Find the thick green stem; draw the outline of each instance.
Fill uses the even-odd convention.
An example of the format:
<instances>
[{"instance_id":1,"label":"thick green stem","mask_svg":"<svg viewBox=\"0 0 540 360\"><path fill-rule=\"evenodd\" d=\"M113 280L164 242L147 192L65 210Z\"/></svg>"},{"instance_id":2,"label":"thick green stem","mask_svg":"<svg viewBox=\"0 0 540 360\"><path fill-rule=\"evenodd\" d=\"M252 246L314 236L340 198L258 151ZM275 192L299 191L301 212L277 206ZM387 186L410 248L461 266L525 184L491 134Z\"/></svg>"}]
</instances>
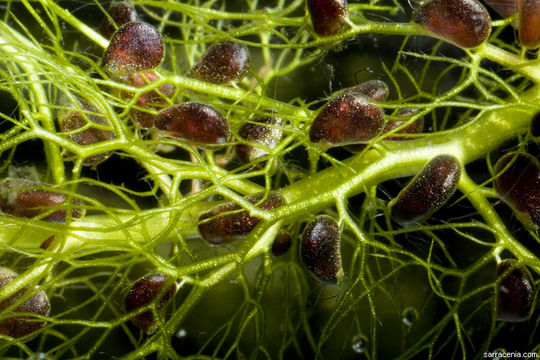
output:
<instances>
[{"instance_id":1,"label":"thick green stem","mask_svg":"<svg viewBox=\"0 0 540 360\"><path fill-rule=\"evenodd\" d=\"M460 183L460 190L464 193L484 219L488 225L492 227L493 233L497 240L498 246L495 250L498 254L504 248L510 251L525 264L531 266L538 273L540 273L540 261L536 256L513 237L491 205L484 195L479 191L479 187L465 174L463 174Z\"/></svg>"},{"instance_id":2,"label":"thick green stem","mask_svg":"<svg viewBox=\"0 0 540 360\"><path fill-rule=\"evenodd\" d=\"M328 206L341 196L350 196L360 193L370 186L390 179L414 175L431 159L440 154L451 154L457 157L463 165L480 158L497 149L505 142L526 131L530 125L531 111L528 107L515 106L486 112L460 127L447 131L435 133L413 141L384 141L377 148L358 154L343 162L343 165L336 165L300 181L284 189L282 193L288 201L289 205L280 209L280 214L296 213L300 215L308 213L321 210ZM540 101L540 89L535 87L522 96L526 102L534 103Z\"/></svg>"},{"instance_id":3,"label":"thick green stem","mask_svg":"<svg viewBox=\"0 0 540 360\"><path fill-rule=\"evenodd\" d=\"M37 109L33 114L28 114L30 122L34 122L35 126L39 121L48 132L55 132L55 126L52 111L48 105L49 101L46 91L40 80L38 74L43 71L35 67L23 56L20 55L18 49L10 44L23 42L28 46L34 47L27 39L10 30L4 23L0 23L0 30L3 34L0 37L0 46L2 50L9 53L14 59L18 61L18 65L25 69L33 96L33 101ZM61 153L59 146L52 142L45 142L44 146L47 159L54 182L58 184L65 182L65 173ZM7 41L8 37L11 41Z\"/></svg>"},{"instance_id":4,"label":"thick green stem","mask_svg":"<svg viewBox=\"0 0 540 360\"><path fill-rule=\"evenodd\" d=\"M453 154L464 166L500 148L505 142L521 136L529 130L531 115L538 110L540 100L540 67L537 61L528 60L489 44L465 51L466 59L459 61L445 57L419 56L428 69L433 62L449 63L448 71L458 68L463 70L461 82L453 89L441 95L435 91L426 95L423 80L418 85L418 98L401 100L432 112L437 129L437 109L445 107L463 107L475 117L449 130L430 133L411 141L390 141L375 138L368 149L311 176L291 177L291 185L278 189L269 173L250 171L246 168L218 167L211 151L200 157L198 152L189 152L199 163L168 159L152 151L158 141L190 151L183 141L168 139L150 140L133 130L126 116L137 98L128 103L116 94L122 91L147 91L113 81L93 78L71 63L58 44L42 48L3 22L0 29L0 48L21 72L14 75L15 88L28 91L28 105L20 115L29 125L25 131L6 138L0 145L0 151L14 150L20 143L36 138L43 140L49 167L55 182L62 183L65 179L61 148L73 151L81 165L85 157L110 150L136 160L166 197L161 208L145 210L114 209L88 198L87 206L106 215L92 215L63 224L51 224L36 220L2 217L0 241L4 248L33 254L37 260L27 271L2 289L0 302L27 286L36 284L60 261L74 261L73 269L89 267L92 260L75 263L88 254L94 255L100 249L133 257L193 286L193 290L160 330L125 358L140 358L160 350L160 341L168 340L209 288L235 275L246 263L263 254L270 260L269 249L280 227L335 206L347 232L346 239L364 259L370 256L367 245L378 247L370 237L378 232L388 234L389 243L380 242L391 255L410 257L411 263L427 267L434 293L450 303L464 298L461 293L457 296L447 296L435 280L439 271L447 275L468 277L474 270L451 269L408 253L390 237L401 231L422 231L426 228L396 230L376 228L379 224L373 221L369 232L363 233L369 214L384 213L384 204L377 199L377 185L391 179L415 175L433 158L441 154ZM295 1L290 12L264 11L230 12L199 7L177 1L136 0L134 4L165 9L169 14L161 19L159 26L166 29L175 22L187 28L185 39L166 38L168 48L235 37L255 48L259 46L269 67L267 79L282 76L318 59L329 47L368 33L403 36L430 36L421 26L411 23L374 22L355 14L351 15L352 23L340 34L321 38L313 33L303 8L303 1ZM248 114L253 109L276 109L283 118L287 138L274 153L281 155L291 146L309 146L312 155L317 156L317 145L309 143L305 133L317 111L301 101L286 103L261 94L266 85L258 78L253 80L254 91L246 81L235 86L210 84L179 74L175 65L172 74L163 69L160 81L176 85L179 100L203 98L230 112L233 133L239 128L240 114ZM199 215L216 204L205 201L211 196L237 197L266 189L257 179L265 174L266 187L280 192L287 201L286 205L272 211L259 210L245 201L240 203L262 219L255 230L221 254L191 256L192 242L201 241L197 227ZM84 146L74 143L56 132L53 115L55 106L50 98L55 90L88 93L110 121L117 136L114 140ZM539 273L540 264L534 254L515 239L498 216L482 190L465 173L458 188L485 220L482 228L493 233L497 242L483 258L486 262L506 249ZM105 49L110 42L52 0L35 0L54 15L54 20L36 10L31 12L41 26L66 22L97 45ZM372 189L374 210L357 222L349 212L347 198ZM364 271L369 265L362 262L357 280L364 288L374 322L381 312L375 312L375 290L378 286ZM211 188L187 195L177 192L185 180L211 180ZM481 67L484 59L496 62L516 74L511 82ZM173 261L154 251L155 245L171 241L172 246L186 250ZM465 343L456 304L438 324L444 324L454 318L460 344ZM43 240L54 233L62 239L45 251L37 250ZM462 99L474 86L484 97L477 104ZM242 21L244 25L230 31L215 24L226 20ZM382 105L387 111L404 105L387 101ZM51 41L61 37L59 31L44 31ZM89 68L101 75L98 62L90 59ZM110 185L128 198L131 189ZM497 95L501 92L512 95L508 105ZM421 340L439 336L440 325ZM282 57L278 65L269 60L281 51ZM460 230L460 225L452 221L445 229ZM199 50L189 49L190 61L194 61ZM83 178L80 167L75 167L75 178ZM258 34L259 44L246 35ZM382 10L376 3L363 7ZM342 314L336 311L336 327ZM169 15L177 13L184 23ZM57 59L50 49L62 53ZM514 88L516 78L524 83ZM531 89L521 94L522 85ZM373 344L377 340L373 324ZM122 262L117 268L130 268ZM432 99L432 103L422 103L423 99ZM114 112L119 108L124 111L118 115ZM290 36L291 29L299 35ZM198 25L204 30L197 34Z\"/></svg>"}]
</instances>

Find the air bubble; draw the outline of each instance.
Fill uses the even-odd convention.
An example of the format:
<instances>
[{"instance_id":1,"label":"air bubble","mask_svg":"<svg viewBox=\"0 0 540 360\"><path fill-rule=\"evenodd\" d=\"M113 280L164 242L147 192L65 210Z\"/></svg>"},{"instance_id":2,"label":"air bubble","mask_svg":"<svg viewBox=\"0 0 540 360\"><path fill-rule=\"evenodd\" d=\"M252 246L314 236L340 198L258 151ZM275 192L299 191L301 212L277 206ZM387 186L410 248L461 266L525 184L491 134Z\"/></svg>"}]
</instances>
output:
<instances>
[{"instance_id":1,"label":"air bubble","mask_svg":"<svg viewBox=\"0 0 540 360\"><path fill-rule=\"evenodd\" d=\"M414 322L418 319L418 314L417 310L413 307L408 307L403 310L402 317L402 321L404 325L408 327L412 326Z\"/></svg>"},{"instance_id":2,"label":"air bubble","mask_svg":"<svg viewBox=\"0 0 540 360\"><path fill-rule=\"evenodd\" d=\"M356 353L361 354L365 352L368 342L367 338L363 335L357 335L353 338L352 343L352 350Z\"/></svg>"},{"instance_id":3,"label":"air bubble","mask_svg":"<svg viewBox=\"0 0 540 360\"><path fill-rule=\"evenodd\" d=\"M28 360L47 360L52 359L45 353L41 352L33 354L29 358L28 356Z\"/></svg>"},{"instance_id":4,"label":"air bubble","mask_svg":"<svg viewBox=\"0 0 540 360\"><path fill-rule=\"evenodd\" d=\"M181 328L175 333L175 337L178 339L182 339L186 338L188 334L186 330L187 329Z\"/></svg>"}]
</instances>

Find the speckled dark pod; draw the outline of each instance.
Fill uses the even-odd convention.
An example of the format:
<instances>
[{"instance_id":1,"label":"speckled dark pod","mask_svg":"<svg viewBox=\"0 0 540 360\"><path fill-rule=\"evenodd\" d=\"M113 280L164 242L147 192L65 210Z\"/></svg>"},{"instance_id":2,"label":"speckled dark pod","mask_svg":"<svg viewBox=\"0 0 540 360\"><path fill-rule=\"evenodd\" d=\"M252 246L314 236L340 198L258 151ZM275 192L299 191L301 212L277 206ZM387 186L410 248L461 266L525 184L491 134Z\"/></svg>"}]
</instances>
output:
<instances>
[{"instance_id":1,"label":"speckled dark pod","mask_svg":"<svg viewBox=\"0 0 540 360\"><path fill-rule=\"evenodd\" d=\"M261 220L258 217L252 216L246 211L237 211L243 208L235 203L228 203L217 206L200 216L198 228L201 235L209 243L217 245L231 242L251 232ZM282 196L276 193L269 193L266 199L263 203L259 204L258 207L265 210L271 210L283 205L285 202ZM264 196L264 192L247 196L246 200L253 204L258 204ZM228 212L235 212L230 214L225 214Z\"/></svg>"},{"instance_id":2,"label":"speckled dark pod","mask_svg":"<svg viewBox=\"0 0 540 360\"><path fill-rule=\"evenodd\" d=\"M229 124L222 114L212 107L202 103L196 102L187 102L182 104L173 106L165 109L159 112L155 120L155 128L165 131L165 134L171 137L202 144L213 145L219 145L225 143L229 134Z\"/></svg>"},{"instance_id":3,"label":"speckled dark pod","mask_svg":"<svg viewBox=\"0 0 540 360\"><path fill-rule=\"evenodd\" d=\"M424 126L424 118L420 117L410 124L395 133L396 134L415 134L422 133ZM396 120L394 121L388 121L385 126L383 132L386 133L404 125L408 120ZM395 115L397 117L401 117L410 118L418 113L418 109L410 108L405 108L397 111ZM399 136L393 135L395 136L389 136L385 138L386 140L399 141L414 139L409 137Z\"/></svg>"},{"instance_id":4,"label":"speckled dark pod","mask_svg":"<svg viewBox=\"0 0 540 360\"><path fill-rule=\"evenodd\" d=\"M0 320L0 334L6 335L15 338L19 338L24 337L40 329L45 325L45 321L38 320L37 317L29 315L17 316L16 313L22 313L33 314L41 316L48 316L50 312L50 303L47 294L43 291L39 291L34 295L18 305L14 308L10 308L24 296L27 289L23 289L0 303L0 310L5 316L7 312L10 316ZM18 274L9 269L4 267L0 267L0 289L7 285L17 278ZM33 335L24 339L24 342L31 340Z\"/></svg>"},{"instance_id":5,"label":"speckled dark pod","mask_svg":"<svg viewBox=\"0 0 540 360\"><path fill-rule=\"evenodd\" d=\"M327 146L339 146L351 144L368 142L375 137L382 131L384 124L384 113L380 107L367 103L363 97L353 93L345 93L330 101L322 110L314 120L310 130L310 141L317 143L321 143Z\"/></svg>"},{"instance_id":6,"label":"speckled dark pod","mask_svg":"<svg viewBox=\"0 0 540 360\"><path fill-rule=\"evenodd\" d=\"M150 110L157 110L162 109L169 105L168 99L172 98L175 92L175 86L171 84L163 84L158 89L147 92L139 96L136 102L136 106L149 109ZM155 120L157 115L149 112L132 108L129 112L130 118L136 127L148 129L154 127ZM137 87L143 87L154 81L159 80L156 75L149 73L134 73L129 76L128 84ZM134 94L129 92L125 92L121 95L124 99L128 99L132 98Z\"/></svg>"},{"instance_id":7,"label":"speckled dark pod","mask_svg":"<svg viewBox=\"0 0 540 360\"><path fill-rule=\"evenodd\" d=\"M300 250L302 259L308 270L318 279L324 282L335 283L339 283L343 277L343 273L341 261L340 246L341 235L338 223L332 217L325 215L319 215L307 224L302 235L301 246Z\"/></svg>"},{"instance_id":8,"label":"speckled dark pod","mask_svg":"<svg viewBox=\"0 0 540 360\"><path fill-rule=\"evenodd\" d=\"M250 63L250 57L248 48L243 44L227 40L212 44L204 53L198 63L196 63L188 73L188 76L207 82L218 84L223 84L231 82L237 82L242 80L248 71Z\"/></svg>"},{"instance_id":9,"label":"speckled dark pod","mask_svg":"<svg viewBox=\"0 0 540 360\"><path fill-rule=\"evenodd\" d=\"M105 38L109 39L113 35L117 28L127 23L137 21L138 16L135 7L130 3L126 1L114 1L111 5L108 10L109 17L104 20L100 28L100 32Z\"/></svg>"},{"instance_id":10,"label":"speckled dark pod","mask_svg":"<svg viewBox=\"0 0 540 360\"><path fill-rule=\"evenodd\" d=\"M533 117L531 121L531 133L533 137L534 137L536 142L540 141L540 111L533 116Z\"/></svg>"},{"instance_id":11,"label":"speckled dark pod","mask_svg":"<svg viewBox=\"0 0 540 360\"><path fill-rule=\"evenodd\" d=\"M40 246L41 249L45 250L49 248L56 239L56 237L57 236L53 235L51 236L50 236L45 240L43 242Z\"/></svg>"},{"instance_id":12,"label":"speckled dark pod","mask_svg":"<svg viewBox=\"0 0 540 360\"><path fill-rule=\"evenodd\" d=\"M518 10L520 15L519 22L519 40L524 47L531 48L536 48L540 46L540 0L518 0Z\"/></svg>"},{"instance_id":13,"label":"speckled dark pod","mask_svg":"<svg viewBox=\"0 0 540 360\"><path fill-rule=\"evenodd\" d=\"M236 153L239 159L244 163L249 163L259 158L268 156L269 152L265 148L273 149L278 145L283 133L282 128L281 130L282 119L277 117L265 117L260 119L255 120L254 123L250 122L242 126L238 132L238 135L245 140L261 145L261 147L246 145L248 144L238 144L236 147ZM259 167L264 166L264 163L258 163Z\"/></svg>"},{"instance_id":14,"label":"speckled dark pod","mask_svg":"<svg viewBox=\"0 0 540 360\"><path fill-rule=\"evenodd\" d=\"M412 179L405 188L402 189L396 198L389 203L390 213L393 219L401 225L406 226L419 224L425 221L436 211L446 203L456 190L461 174L461 167L458 159L451 155L439 155L426 164L423 170Z\"/></svg>"},{"instance_id":15,"label":"speckled dark pod","mask_svg":"<svg viewBox=\"0 0 540 360\"><path fill-rule=\"evenodd\" d=\"M516 261L512 259L506 259L497 265L497 276L503 276L499 283L497 290L497 321L516 322L527 321L531 315L536 291L533 279L530 273L525 266L516 266Z\"/></svg>"},{"instance_id":16,"label":"speckled dark pod","mask_svg":"<svg viewBox=\"0 0 540 360\"><path fill-rule=\"evenodd\" d=\"M291 235L286 231L282 229L281 228L275 238L271 248L272 254L274 256L280 256L286 253L290 248L292 244L292 242Z\"/></svg>"},{"instance_id":17,"label":"speckled dark pod","mask_svg":"<svg viewBox=\"0 0 540 360\"><path fill-rule=\"evenodd\" d=\"M120 78L135 72L143 71L153 69L160 65L164 57L164 44L161 35L157 29L149 24L141 22L130 22L120 27L114 34L105 52L102 64L106 72L113 78Z\"/></svg>"},{"instance_id":18,"label":"speckled dark pod","mask_svg":"<svg viewBox=\"0 0 540 360\"><path fill-rule=\"evenodd\" d=\"M345 28L348 18L348 4L347 0L307 0L307 6L315 32L321 36L329 36L338 34Z\"/></svg>"},{"instance_id":19,"label":"speckled dark pod","mask_svg":"<svg viewBox=\"0 0 540 360\"><path fill-rule=\"evenodd\" d=\"M379 80L370 80L345 89L341 93L354 93L359 95L371 101L384 101L388 98L390 90L386 82Z\"/></svg>"},{"instance_id":20,"label":"speckled dark pod","mask_svg":"<svg viewBox=\"0 0 540 360\"><path fill-rule=\"evenodd\" d=\"M90 145L109 140L115 137L114 133L92 126L84 130L76 131L86 126L89 122L101 125L110 125L104 117L96 115L99 111L92 105L81 99L77 99L78 104L75 104L64 94L59 97L59 104L62 108L58 109L57 114L57 118L61 132L73 133L67 136L70 140L80 145ZM106 152L86 158L84 162L85 166L95 166L110 157L111 152Z\"/></svg>"},{"instance_id":21,"label":"speckled dark pod","mask_svg":"<svg viewBox=\"0 0 540 360\"><path fill-rule=\"evenodd\" d=\"M39 189L40 185L36 183L23 179L18 179L6 178L0 182L0 208L3 214L7 214L18 217L31 218L51 210L47 208L61 206L65 203L67 195L43 189ZM65 222L66 218L66 209L61 209L51 213L42 219L46 221L55 222ZM73 208L70 215L74 218L80 218L84 216L86 210L78 208ZM73 199L73 205L80 204L80 201ZM50 187L51 185L42 184L42 186Z\"/></svg>"},{"instance_id":22,"label":"speckled dark pod","mask_svg":"<svg viewBox=\"0 0 540 360\"><path fill-rule=\"evenodd\" d=\"M495 174L500 174L494 181L494 186L499 196L511 207L518 218L523 222L525 226L536 229L540 228L540 166L538 160L534 157L528 154L524 153L517 154L513 153L508 153L498 160L494 168Z\"/></svg>"},{"instance_id":23,"label":"speckled dark pod","mask_svg":"<svg viewBox=\"0 0 540 360\"><path fill-rule=\"evenodd\" d=\"M489 36L491 29L491 19L488 12L482 4L476 0L432 0L419 6L414 12L413 17L413 21L423 26L434 36L455 44L460 47L467 48L473 48L483 43Z\"/></svg>"},{"instance_id":24,"label":"speckled dark pod","mask_svg":"<svg viewBox=\"0 0 540 360\"><path fill-rule=\"evenodd\" d=\"M131 312L141 307L148 305L155 301L155 308L158 315L163 315L167 305L176 293L178 288L176 282L168 282L168 275L161 273L157 273L143 276L133 284L124 298L124 307L126 312ZM132 323L144 331L148 334L154 333L158 326L151 310L147 310L131 319ZM166 285L170 285L166 290L162 287Z\"/></svg>"},{"instance_id":25,"label":"speckled dark pod","mask_svg":"<svg viewBox=\"0 0 540 360\"><path fill-rule=\"evenodd\" d=\"M485 0L483 1L499 14L502 18L506 18L511 16L517 12L517 4L516 0Z\"/></svg>"}]
</instances>

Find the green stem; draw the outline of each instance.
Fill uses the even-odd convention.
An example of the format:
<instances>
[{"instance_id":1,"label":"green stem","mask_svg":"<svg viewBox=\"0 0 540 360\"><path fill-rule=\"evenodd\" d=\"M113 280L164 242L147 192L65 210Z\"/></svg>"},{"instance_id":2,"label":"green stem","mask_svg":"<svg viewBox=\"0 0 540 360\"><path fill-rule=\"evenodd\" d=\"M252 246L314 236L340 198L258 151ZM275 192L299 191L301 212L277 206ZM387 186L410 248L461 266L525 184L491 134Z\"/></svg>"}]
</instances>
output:
<instances>
[{"instance_id":1,"label":"green stem","mask_svg":"<svg viewBox=\"0 0 540 360\"><path fill-rule=\"evenodd\" d=\"M525 264L530 266L538 273L540 273L540 260L529 250L516 240L508 230L490 203L480 190L477 184L473 182L467 174L462 174L459 186L460 190L464 193L475 208L482 216L488 225L493 228L492 232L497 239L498 247L494 249L497 253L501 252L503 248L511 252Z\"/></svg>"},{"instance_id":2,"label":"green stem","mask_svg":"<svg viewBox=\"0 0 540 360\"><path fill-rule=\"evenodd\" d=\"M500 64L517 73L519 73L531 79L536 83L540 83L540 61L536 60L532 61L527 59L523 59L516 55L508 52L491 44L484 44L480 51L483 54L485 58Z\"/></svg>"},{"instance_id":3,"label":"green stem","mask_svg":"<svg viewBox=\"0 0 540 360\"><path fill-rule=\"evenodd\" d=\"M29 81L33 96L33 101L37 106L37 111L28 115L35 117L29 121L40 121L45 129L50 132L55 132L55 126L52 112L49 106L49 100L46 92L37 74L41 73L41 70L32 65L27 59L20 55L18 49L10 44L15 43L22 42L27 46L39 51L33 44L24 37L12 31L2 22L0 26L1 33L0 38L0 48L11 55L25 71ZM65 174L64 165L59 146L52 142L44 142L45 152L54 183L59 184L65 182ZM9 41L10 37L13 40Z\"/></svg>"},{"instance_id":4,"label":"green stem","mask_svg":"<svg viewBox=\"0 0 540 360\"><path fill-rule=\"evenodd\" d=\"M87 25L72 14L67 10L63 8L54 1L52 0L39 0L43 6L51 9L54 13L72 26L94 42L103 48L107 48L109 41L102 36L92 28Z\"/></svg>"},{"instance_id":5,"label":"green stem","mask_svg":"<svg viewBox=\"0 0 540 360\"><path fill-rule=\"evenodd\" d=\"M327 207L343 196L351 196L362 192L368 187L390 179L414 175L430 160L439 154L451 154L457 157L464 165L482 157L486 154L497 149L505 142L526 131L530 127L531 111L528 107L517 106L486 112L460 127L447 131L435 133L413 141L385 141L377 148L354 156L344 162L308 177L286 188L281 192L290 204L275 211L282 217L291 214L302 215L319 211ZM532 103L540 101L540 87L535 87L523 95L523 100ZM307 194L311 195L306 199Z\"/></svg>"}]
</instances>

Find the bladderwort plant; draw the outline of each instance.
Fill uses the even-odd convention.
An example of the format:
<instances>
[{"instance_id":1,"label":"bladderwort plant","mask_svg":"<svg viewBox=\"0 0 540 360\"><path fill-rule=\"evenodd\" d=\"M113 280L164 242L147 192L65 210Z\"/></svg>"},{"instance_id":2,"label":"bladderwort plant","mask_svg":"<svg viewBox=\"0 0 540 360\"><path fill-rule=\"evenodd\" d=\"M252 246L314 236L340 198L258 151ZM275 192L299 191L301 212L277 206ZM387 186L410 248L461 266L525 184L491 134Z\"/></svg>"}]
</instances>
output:
<instances>
[{"instance_id":1,"label":"bladderwort plant","mask_svg":"<svg viewBox=\"0 0 540 360\"><path fill-rule=\"evenodd\" d=\"M30 219L0 214L0 265L20 275L0 290L0 322L15 316L45 324L27 336L14 338L0 331L0 357L42 359L213 359L378 359L478 359L493 351L540 352L539 313L534 307L517 322L498 321L497 296L502 277L497 275L497 264L506 259L529 271L537 284L540 269L538 228L524 226L493 188L495 162L506 153L538 155L538 147L530 133L531 119L540 109L540 64L534 51L521 46L515 28L519 13L503 19L492 13L488 39L471 48L460 48L455 36L446 42L429 20L430 30L412 21L415 2L396 0L350 1L340 30L322 37L315 32L304 0L170 0L166 1L132 0L140 21L153 25L163 37L166 58L159 67L142 74L137 85L111 78L102 65L102 56L110 41L98 33L110 3L98 1L2 0L0 28L0 88L2 96L0 147L2 176L35 181L37 188L64 194L66 202L38 209ZM389 127L358 147L329 147L309 141L309 128L320 111L345 88L362 81L381 80L389 84L389 99L364 103L383 109L386 122L407 120L399 127ZM440 155L452 155L462 166L456 192L447 203L424 222L403 228L391 219L388 204L429 161ZM156 116L161 109L191 101L205 103L227 118L231 134L222 145L202 147L171 136L151 126L140 127L129 118L134 110ZM338 285L320 282L305 268L300 253L300 238L306 224L319 215L332 216L340 226L342 271ZM235 83L215 84L186 76L208 47L222 40L245 44L252 58L247 76ZM248 211L249 217L261 219L251 232L227 244L210 245L198 233L201 215L225 203L234 203L232 214ZM235 145L261 145L237 135L242 126L270 116L279 118L280 142L244 164L235 156ZM122 302L135 280L159 272L179 288L166 308L157 300L125 310ZM82 118L103 117L107 122L87 122L84 127L61 132L56 114L73 110L79 100L92 106L79 108ZM50 299L49 314L13 312L21 302L43 291ZM79 144L72 135L93 128L115 135L95 143ZM272 243L280 230L289 233L293 244L285 255L272 256ZM148 335L129 321L151 311L156 331ZM259 206L272 191L281 196L286 204L266 211ZM423 118L424 133L398 134L402 129ZM47 222L47 215L64 209L65 222ZM142 106L148 92L160 107ZM102 154L112 155L93 166L86 161ZM259 203L247 201L252 194L263 194ZM402 109L412 109L408 118L399 115ZM158 96L164 84L169 91L164 97ZM1 196L16 196L7 189L2 189ZM22 301L8 305L15 293ZM65 95L73 106L57 101Z\"/></svg>"}]
</instances>

